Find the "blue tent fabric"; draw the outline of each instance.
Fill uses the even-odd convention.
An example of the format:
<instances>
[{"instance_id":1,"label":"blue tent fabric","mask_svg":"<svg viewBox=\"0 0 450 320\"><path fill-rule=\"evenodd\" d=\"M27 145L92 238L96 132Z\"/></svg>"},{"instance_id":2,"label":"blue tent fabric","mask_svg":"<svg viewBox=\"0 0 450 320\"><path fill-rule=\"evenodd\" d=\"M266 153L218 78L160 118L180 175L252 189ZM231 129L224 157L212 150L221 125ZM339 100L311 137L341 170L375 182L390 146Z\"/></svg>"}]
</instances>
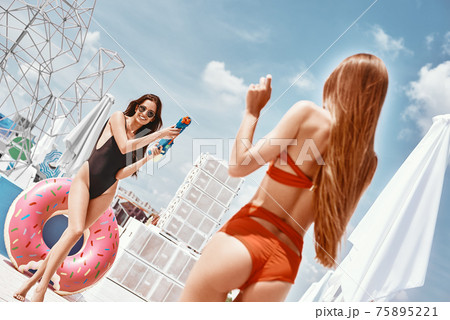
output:
<instances>
[{"instance_id":1,"label":"blue tent fabric","mask_svg":"<svg viewBox=\"0 0 450 320\"><path fill-rule=\"evenodd\" d=\"M3 176L0 176L0 225L0 254L8 258L8 254L4 242L4 228L6 216L10 207L10 206L15 199L23 190Z\"/></svg>"},{"instance_id":2,"label":"blue tent fabric","mask_svg":"<svg viewBox=\"0 0 450 320\"><path fill-rule=\"evenodd\" d=\"M11 133L11 129L12 131L16 125L16 123L4 115L0 113L0 135L4 136L5 137L9 137Z\"/></svg>"},{"instance_id":3,"label":"blue tent fabric","mask_svg":"<svg viewBox=\"0 0 450 320\"><path fill-rule=\"evenodd\" d=\"M62 152L55 150L53 150L45 156L44 161L40 164L39 165L39 170L48 178L58 177L60 175L61 171L59 166L57 166L51 165L57 162L61 156Z\"/></svg>"}]
</instances>

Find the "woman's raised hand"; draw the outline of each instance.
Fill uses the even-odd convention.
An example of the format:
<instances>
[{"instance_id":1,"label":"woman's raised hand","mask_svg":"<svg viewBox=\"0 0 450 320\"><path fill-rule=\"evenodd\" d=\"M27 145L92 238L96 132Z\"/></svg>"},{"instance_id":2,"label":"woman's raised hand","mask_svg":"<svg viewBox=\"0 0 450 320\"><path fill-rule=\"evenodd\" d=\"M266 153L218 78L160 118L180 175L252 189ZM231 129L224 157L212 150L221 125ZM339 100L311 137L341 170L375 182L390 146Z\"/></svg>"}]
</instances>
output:
<instances>
[{"instance_id":1,"label":"woman's raised hand","mask_svg":"<svg viewBox=\"0 0 450 320\"><path fill-rule=\"evenodd\" d=\"M255 116L259 117L260 112L270 99L272 87L271 89L271 84L272 76L268 75L265 77L261 77L259 84L251 84L248 90L246 100L246 108L249 113Z\"/></svg>"},{"instance_id":2,"label":"woman's raised hand","mask_svg":"<svg viewBox=\"0 0 450 320\"><path fill-rule=\"evenodd\" d=\"M154 145L150 147L150 149L151 153L147 153L148 157L150 158L148 159L156 157L158 155L162 152L162 146L157 146L157 144L154 144Z\"/></svg>"},{"instance_id":3,"label":"woman's raised hand","mask_svg":"<svg viewBox=\"0 0 450 320\"><path fill-rule=\"evenodd\" d=\"M172 139L179 135L181 129L175 127L175 125L160 130L161 138Z\"/></svg>"}]
</instances>

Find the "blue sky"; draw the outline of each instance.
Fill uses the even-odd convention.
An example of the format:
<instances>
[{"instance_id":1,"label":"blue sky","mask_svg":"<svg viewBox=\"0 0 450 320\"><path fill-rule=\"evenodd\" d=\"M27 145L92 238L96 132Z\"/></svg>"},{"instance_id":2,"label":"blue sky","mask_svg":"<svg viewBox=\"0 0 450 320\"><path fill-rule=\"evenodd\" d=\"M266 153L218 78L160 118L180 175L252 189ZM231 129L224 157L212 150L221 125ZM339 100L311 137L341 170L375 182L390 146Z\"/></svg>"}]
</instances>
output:
<instances>
[{"instance_id":1,"label":"blue sky","mask_svg":"<svg viewBox=\"0 0 450 320\"><path fill-rule=\"evenodd\" d=\"M450 2L443 0L426 1L414 0L386 0L254 1L228 0L218 1L197 0L189 1L98 1L83 55L85 61L99 47L117 51L127 66L110 92L117 98L113 110L124 110L129 101L147 92L159 94L164 103L163 118L166 127L188 113L195 121L177 141L168 161L161 168L148 166L137 180L130 178L122 182L123 186L134 190L141 199L149 201L155 208L166 207L197 156L192 147L201 140L203 150L228 159L229 140L233 138L240 123L247 86L269 72L273 77L272 102L268 111L261 117L256 132L256 138L264 136L293 104L300 100L311 100L321 106L323 81L341 60L354 53L365 52L376 54L385 61L390 77L389 90L379 124L376 140L376 151L379 156L379 165L372 184L364 196L350 224L350 229L355 227L386 184L420 140L430 125L432 116L450 112ZM450 212L450 174L447 172L427 276L423 287L402 292L395 299L401 301L450 301L450 278L448 271L450 252L445 244L449 242ZM310 235L305 240L304 256L297 281L287 300L297 301L311 283L319 280L326 270L314 262L313 244ZM264 173L263 168L247 178L238 197L233 202L229 215L250 199ZM298 76L307 70L305 74L293 85ZM359 16L373 4L367 12Z\"/></svg>"}]
</instances>

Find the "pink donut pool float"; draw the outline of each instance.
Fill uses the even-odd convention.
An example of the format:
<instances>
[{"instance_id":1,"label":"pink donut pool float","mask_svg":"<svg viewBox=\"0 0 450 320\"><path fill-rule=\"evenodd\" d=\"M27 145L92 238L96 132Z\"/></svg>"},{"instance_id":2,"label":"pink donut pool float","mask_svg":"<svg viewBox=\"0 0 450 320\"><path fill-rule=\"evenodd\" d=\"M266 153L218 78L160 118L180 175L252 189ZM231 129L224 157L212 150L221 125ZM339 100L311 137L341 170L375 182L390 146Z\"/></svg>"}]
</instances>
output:
<instances>
[{"instance_id":1,"label":"pink donut pool float","mask_svg":"<svg viewBox=\"0 0 450 320\"><path fill-rule=\"evenodd\" d=\"M20 272L31 269L37 269L46 257L50 249L43 239L43 230L46 222L55 216L63 214L67 211L68 195L72 180L65 178L54 178L40 181L31 187L23 191L13 202L6 217L4 234L6 248L11 261ZM81 248L77 253L68 256L57 270L51 280L56 293L63 295L74 294L85 290L102 278L112 265L116 257L119 241L118 226L112 209L108 208L100 217L84 234L84 241Z\"/></svg>"}]
</instances>

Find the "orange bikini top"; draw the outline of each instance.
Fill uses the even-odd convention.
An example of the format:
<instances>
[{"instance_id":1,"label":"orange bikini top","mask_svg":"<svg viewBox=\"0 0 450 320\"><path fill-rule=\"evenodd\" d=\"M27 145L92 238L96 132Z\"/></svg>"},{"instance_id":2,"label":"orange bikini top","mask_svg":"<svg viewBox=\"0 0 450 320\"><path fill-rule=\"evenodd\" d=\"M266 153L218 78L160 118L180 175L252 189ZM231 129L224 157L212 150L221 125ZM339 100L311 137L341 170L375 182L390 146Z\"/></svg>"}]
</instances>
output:
<instances>
[{"instance_id":1,"label":"orange bikini top","mask_svg":"<svg viewBox=\"0 0 450 320\"><path fill-rule=\"evenodd\" d=\"M290 186L301 188L312 188L313 184L309 177L308 177L297 167L292 159L287 152L284 152L277 157L277 158L281 157L284 153L286 156L288 165L295 171L296 175L290 173L280 169L280 168L274 166L275 161L276 159L271 162L268 169L266 173L274 180L283 184Z\"/></svg>"}]
</instances>

